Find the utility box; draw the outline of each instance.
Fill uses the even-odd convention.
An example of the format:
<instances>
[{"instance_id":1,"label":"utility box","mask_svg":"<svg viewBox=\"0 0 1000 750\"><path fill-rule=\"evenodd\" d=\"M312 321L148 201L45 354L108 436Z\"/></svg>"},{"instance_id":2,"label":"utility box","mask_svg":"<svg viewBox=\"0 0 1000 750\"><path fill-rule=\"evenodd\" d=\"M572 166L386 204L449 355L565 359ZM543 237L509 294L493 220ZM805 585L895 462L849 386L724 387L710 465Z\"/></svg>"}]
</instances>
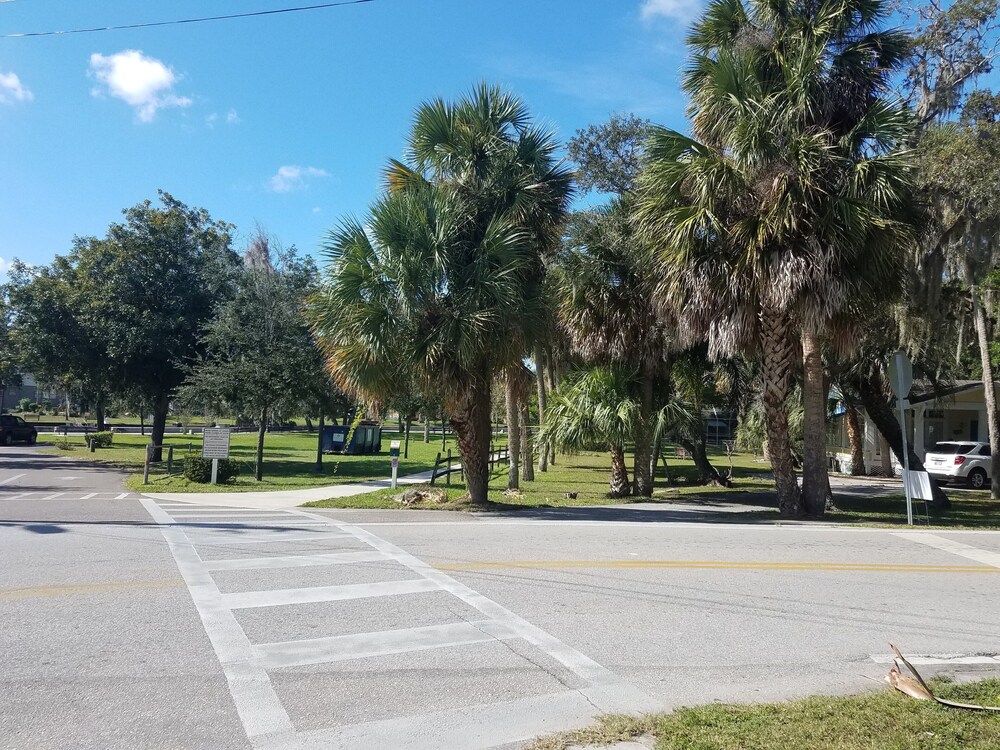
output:
<instances>
[{"instance_id":1,"label":"utility box","mask_svg":"<svg viewBox=\"0 0 1000 750\"><path fill-rule=\"evenodd\" d=\"M361 423L355 429L348 449L344 452L344 444L350 429L350 425L336 425L324 426L322 438L322 449L324 453L345 453L349 455L373 455L381 452L381 426L374 423Z\"/></svg>"}]
</instances>

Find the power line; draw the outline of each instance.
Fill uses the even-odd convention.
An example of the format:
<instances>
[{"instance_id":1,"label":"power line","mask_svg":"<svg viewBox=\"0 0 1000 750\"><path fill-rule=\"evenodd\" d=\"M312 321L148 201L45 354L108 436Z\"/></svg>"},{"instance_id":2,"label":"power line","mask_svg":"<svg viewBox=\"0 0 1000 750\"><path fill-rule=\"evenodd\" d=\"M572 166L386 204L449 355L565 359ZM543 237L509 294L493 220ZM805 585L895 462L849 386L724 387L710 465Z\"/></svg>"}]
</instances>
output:
<instances>
[{"instance_id":1,"label":"power line","mask_svg":"<svg viewBox=\"0 0 1000 750\"><path fill-rule=\"evenodd\" d=\"M67 30L2 34L0 38L12 38L35 37L88 33L187 24L290 13L299 12L370 3L376 0L341 0L339 1L313 5L234 14L156 22L151 22L112 26Z\"/></svg>"}]
</instances>

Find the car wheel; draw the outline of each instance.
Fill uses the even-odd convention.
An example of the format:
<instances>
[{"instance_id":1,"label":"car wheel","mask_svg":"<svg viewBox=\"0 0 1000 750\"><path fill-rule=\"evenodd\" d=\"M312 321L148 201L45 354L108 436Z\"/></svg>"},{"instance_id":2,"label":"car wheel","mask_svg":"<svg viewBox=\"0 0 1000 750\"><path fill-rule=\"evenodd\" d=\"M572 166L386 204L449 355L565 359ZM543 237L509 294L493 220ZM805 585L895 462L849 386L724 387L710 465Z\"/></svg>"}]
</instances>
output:
<instances>
[{"instance_id":1,"label":"car wheel","mask_svg":"<svg viewBox=\"0 0 1000 750\"><path fill-rule=\"evenodd\" d=\"M8 446L12 446L14 441L12 432L7 432L4 437L4 444Z\"/></svg>"},{"instance_id":2,"label":"car wheel","mask_svg":"<svg viewBox=\"0 0 1000 750\"><path fill-rule=\"evenodd\" d=\"M28 444L31 445L35 445L37 440L37 433L33 433L29 436L28 440Z\"/></svg>"},{"instance_id":3,"label":"car wheel","mask_svg":"<svg viewBox=\"0 0 1000 750\"><path fill-rule=\"evenodd\" d=\"M969 475L969 482L974 489L982 489L987 485L989 480L985 471L981 469L974 469Z\"/></svg>"}]
</instances>

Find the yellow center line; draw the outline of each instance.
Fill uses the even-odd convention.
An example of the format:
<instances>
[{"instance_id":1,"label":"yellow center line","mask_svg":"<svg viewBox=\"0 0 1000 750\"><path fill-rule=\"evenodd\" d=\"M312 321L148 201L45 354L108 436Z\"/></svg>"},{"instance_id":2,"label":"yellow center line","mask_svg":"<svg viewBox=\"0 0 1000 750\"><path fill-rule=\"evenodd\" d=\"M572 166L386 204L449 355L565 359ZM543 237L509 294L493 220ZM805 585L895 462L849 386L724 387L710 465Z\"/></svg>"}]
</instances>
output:
<instances>
[{"instance_id":1,"label":"yellow center line","mask_svg":"<svg viewBox=\"0 0 1000 750\"><path fill-rule=\"evenodd\" d=\"M99 593L120 592L154 589L165 589L183 587L183 582L178 579L164 579L160 580L114 582L68 585L50 585L30 587L0 589L0 600L11 600L79 595Z\"/></svg>"},{"instance_id":2,"label":"yellow center line","mask_svg":"<svg viewBox=\"0 0 1000 750\"><path fill-rule=\"evenodd\" d=\"M482 561L436 565L437 570L456 572L481 571L504 569L543 569L548 570L571 569L674 569L800 571L856 571L922 573L969 573L1000 574L1000 568L975 565L943 565L813 562L701 561L674 560L552 560L548 561Z\"/></svg>"}]
</instances>

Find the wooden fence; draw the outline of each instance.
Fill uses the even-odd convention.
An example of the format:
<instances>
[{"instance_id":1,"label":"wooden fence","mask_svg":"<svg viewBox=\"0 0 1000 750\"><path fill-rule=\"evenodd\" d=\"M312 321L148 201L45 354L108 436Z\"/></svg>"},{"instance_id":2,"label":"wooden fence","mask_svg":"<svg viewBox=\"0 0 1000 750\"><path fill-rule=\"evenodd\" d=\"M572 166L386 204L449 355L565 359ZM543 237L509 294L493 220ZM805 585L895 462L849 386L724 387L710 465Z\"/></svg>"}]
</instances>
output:
<instances>
[{"instance_id":1,"label":"wooden fence","mask_svg":"<svg viewBox=\"0 0 1000 750\"><path fill-rule=\"evenodd\" d=\"M464 472L460 460L454 463L452 450L448 449L443 459L442 453L438 451L430 481L431 486L435 485L437 479L443 475L446 480L446 487L451 487L451 474L457 471L460 475L460 481L464 481ZM489 457L489 469L491 477L497 465L504 465L510 463L509 449L505 447L497 449L491 446Z\"/></svg>"}]
</instances>

